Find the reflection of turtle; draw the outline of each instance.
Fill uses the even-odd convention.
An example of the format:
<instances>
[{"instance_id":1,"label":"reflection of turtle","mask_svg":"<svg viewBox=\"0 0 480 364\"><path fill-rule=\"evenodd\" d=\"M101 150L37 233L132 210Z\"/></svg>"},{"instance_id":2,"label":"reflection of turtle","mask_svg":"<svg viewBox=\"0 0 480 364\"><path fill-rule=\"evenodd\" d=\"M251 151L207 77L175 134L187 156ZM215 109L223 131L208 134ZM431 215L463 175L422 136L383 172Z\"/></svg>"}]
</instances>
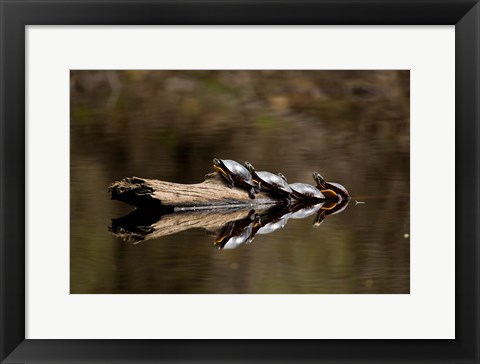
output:
<instances>
[{"instance_id":1,"label":"reflection of turtle","mask_svg":"<svg viewBox=\"0 0 480 364\"><path fill-rule=\"evenodd\" d=\"M258 215L253 212L247 218L230 222L228 223L220 234L215 241L215 245L217 249L234 249L245 243L250 243L253 239L255 235L253 231L260 224L260 219Z\"/></svg>"},{"instance_id":2,"label":"reflection of turtle","mask_svg":"<svg viewBox=\"0 0 480 364\"><path fill-rule=\"evenodd\" d=\"M322 207L318 212L313 224L314 227L317 228L321 225L326 216L333 215L343 212L346 208L347 207L350 200L349 198L342 198L338 203L330 201L329 201L322 206Z\"/></svg>"},{"instance_id":3,"label":"reflection of turtle","mask_svg":"<svg viewBox=\"0 0 480 364\"><path fill-rule=\"evenodd\" d=\"M288 220L289 216L288 215L290 214L286 214L285 216L277 220L275 220L264 225L256 232L260 235L264 234L264 235L272 233L277 230L284 228Z\"/></svg>"},{"instance_id":4,"label":"reflection of turtle","mask_svg":"<svg viewBox=\"0 0 480 364\"><path fill-rule=\"evenodd\" d=\"M321 209L317 214L314 220L313 225L314 228L318 228L323 222L325 218L326 214L325 211L327 210L323 210Z\"/></svg>"},{"instance_id":5,"label":"reflection of turtle","mask_svg":"<svg viewBox=\"0 0 480 364\"><path fill-rule=\"evenodd\" d=\"M342 199L341 201L337 203L334 207L328 210L326 210L326 216L338 214L344 211L348 205L350 201L350 199Z\"/></svg>"},{"instance_id":6,"label":"reflection of turtle","mask_svg":"<svg viewBox=\"0 0 480 364\"><path fill-rule=\"evenodd\" d=\"M245 165L251 174L253 180L255 184L260 184L261 188L273 194L283 197L290 204L290 195L292 191L287 182L282 178L278 175L265 171L256 171L251 163L245 161Z\"/></svg>"},{"instance_id":7,"label":"reflection of turtle","mask_svg":"<svg viewBox=\"0 0 480 364\"><path fill-rule=\"evenodd\" d=\"M337 200L326 200L322 207L323 210L330 210L335 209L339 201Z\"/></svg>"},{"instance_id":8,"label":"reflection of turtle","mask_svg":"<svg viewBox=\"0 0 480 364\"><path fill-rule=\"evenodd\" d=\"M235 184L247 188L250 198L255 198L255 191L259 191L260 187L258 184L255 184L250 173L247 168L240 164L232 160L223 160L215 158L214 157L213 162L214 168L227 180L229 187L233 188Z\"/></svg>"},{"instance_id":9,"label":"reflection of turtle","mask_svg":"<svg viewBox=\"0 0 480 364\"><path fill-rule=\"evenodd\" d=\"M324 195L321 193L319 189L311 185L302 183L293 183L288 186L292 189L291 196L298 200L315 200L313 199L321 200L325 199ZM282 173L277 174L286 182L288 182L286 178Z\"/></svg>"},{"instance_id":10,"label":"reflection of turtle","mask_svg":"<svg viewBox=\"0 0 480 364\"><path fill-rule=\"evenodd\" d=\"M329 202L323 202L312 204L304 203L300 202L292 207L292 213L291 218L298 219L302 219L310 216L316 213L317 214L314 221L313 225L315 228L319 226L325 217L325 213L322 207Z\"/></svg>"},{"instance_id":11,"label":"reflection of turtle","mask_svg":"<svg viewBox=\"0 0 480 364\"><path fill-rule=\"evenodd\" d=\"M291 215L290 208L276 208L264 215L261 215L261 226L256 232L256 234L268 234L272 233L277 230L282 229L286 224Z\"/></svg>"},{"instance_id":12,"label":"reflection of turtle","mask_svg":"<svg viewBox=\"0 0 480 364\"><path fill-rule=\"evenodd\" d=\"M290 218L295 219L302 219L310 216L316 213L321 209L324 204L324 202L319 202L321 203L312 204L298 203L292 207L292 213L290 217Z\"/></svg>"},{"instance_id":13,"label":"reflection of turtle","mask_svg":"<svg viewBox=\"0 0 480 364\"><path fill-rule=\"evenodd\" d=\"M345 187L340 184L333 182L326 182L322 176L317 172L313 172L313 177L318 187L327 199L338 199L339 197L342 199L350 199L349 194Z\"/></svg>"}]
</instances>

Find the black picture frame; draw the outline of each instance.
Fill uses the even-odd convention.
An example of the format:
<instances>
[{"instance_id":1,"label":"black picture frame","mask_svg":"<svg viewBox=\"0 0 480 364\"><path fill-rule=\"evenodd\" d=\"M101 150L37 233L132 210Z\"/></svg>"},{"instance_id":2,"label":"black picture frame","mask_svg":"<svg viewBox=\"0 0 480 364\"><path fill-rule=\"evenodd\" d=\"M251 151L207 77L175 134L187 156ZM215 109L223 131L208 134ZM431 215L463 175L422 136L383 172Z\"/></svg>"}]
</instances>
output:
<instances>
[{"instance_id":1,"label":"black picture frame","mask_svg":"<svg viewBox=\"0 0 480 364\"><path fill-rule=\"evenodd\" d=\"M94 1L14 0L0 0L1 22L1 223L1 276L0 359L6 363L43 362L247 362L352 362L479 363L479 227L479 154L480 6L477 1L465 0L390 0L284 1L280 0L244 1L233 0L161 1L105 0ZM456 97L455 101L456 159L456 200L455 213L456 235L456 340L78 340L25 340L25 25L112 25L191 24L274 25L310 25L314 24L363 25L455 25Z\"/></svg>"}]
</instances>

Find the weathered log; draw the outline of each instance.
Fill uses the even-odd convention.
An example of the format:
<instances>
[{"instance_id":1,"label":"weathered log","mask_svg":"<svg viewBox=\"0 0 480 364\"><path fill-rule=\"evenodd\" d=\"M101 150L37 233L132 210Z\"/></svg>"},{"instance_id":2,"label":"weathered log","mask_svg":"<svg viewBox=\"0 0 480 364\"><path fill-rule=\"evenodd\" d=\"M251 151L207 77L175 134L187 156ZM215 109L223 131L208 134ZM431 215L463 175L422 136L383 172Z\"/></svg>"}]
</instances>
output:
<instances>
[{"instance_id":1,"label":"weathered log","mask_svg":"<svg viewBox=\"0 0 480 364\"><path fill-rule=\"evenodd\" d=\"M247 206L254 206L280 204L284 202L279 198L263 192L257 193L255 199L251 199L247 191L240 187L230 188L221 176L216 173L210 173L205 176L205 180L201 183L195 184L182 184L150 179L144 179L136 177L129 177L114 183L110 186L108 190L111 194L112 200L118 200L140 208L157 208L178 211L208 209Z\"/></svg>"}]
</instances>

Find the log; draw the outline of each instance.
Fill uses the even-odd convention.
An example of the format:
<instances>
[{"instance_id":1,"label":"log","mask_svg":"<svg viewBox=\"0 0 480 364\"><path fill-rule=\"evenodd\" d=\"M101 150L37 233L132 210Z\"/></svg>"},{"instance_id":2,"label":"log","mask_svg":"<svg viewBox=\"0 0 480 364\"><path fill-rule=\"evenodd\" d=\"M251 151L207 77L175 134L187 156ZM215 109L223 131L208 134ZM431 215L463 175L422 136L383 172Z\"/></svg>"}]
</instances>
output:
<instances>
[{"instance_id":1,"label":"log","mask_svg":"<svg viewBox=\"0 0 480 364\"><path fill-rule=\"evenodd\" d=\"M113 183L108 190L111 194L112 200L116 200L124 202L139 208L148 209L158 209L174 211L183 211L207 209L211 210L217 208L222 209L232 207L239 207L283 204L282 199L263 192L257 193L255 199L251 199L247 191L240 187L230 188L222 177L217 173L211 173L206 175L203 182L196 184L182 184L157 180L134 177L128 177Z\"/></svg>"}]
</instances>

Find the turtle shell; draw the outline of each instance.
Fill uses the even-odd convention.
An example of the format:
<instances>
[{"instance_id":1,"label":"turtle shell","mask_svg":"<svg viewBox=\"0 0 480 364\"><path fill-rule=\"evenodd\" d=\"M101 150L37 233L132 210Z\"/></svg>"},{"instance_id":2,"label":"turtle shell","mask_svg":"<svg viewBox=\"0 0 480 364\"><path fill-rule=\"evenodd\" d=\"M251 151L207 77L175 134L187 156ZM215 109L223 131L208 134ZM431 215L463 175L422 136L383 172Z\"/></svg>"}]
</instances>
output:
<instances>
[{"instance_id":1,"label":"turtle shell","mask_svg":"<svg viewBox=\"0 0 480 364\"><path fill-rule=\"evenodd\" d=\"M231 160L222 160L223 163L226 168L231 174L232 176L236 176L241 179L253 182L252 177L248 169L241 164L235 161Z\"/></svg>"},{"instance_id":2,"label":"turtle shell","mask_svg":"<svg viewBox=\"0 0 480 364\"><path fill-rule=\"evenodd\" d=\"M301 200L306 199L325 199L324 195L323 195L319 189L311 185L303 183L293 183L289 185L292 190L292 196L297 199Z\"/></svg>"},{"instance_id":3,"label":"turtle shell","mask_svg":"<svg viewBox=\"0 0 480 364\"><path fill-rule=\"evenodd\" d=\"M231 160L218 160L222 163L224 172L229 174L234 181L241 184L252 187L257 187L254 182L250 173L246 167L239 163L235 161Z\"/></svg>"},{"instance_id":4,"label":"turtle shell","mask_svg":"<svg viewBox=\"0 0 480 364\"><path fill-rule=\"evenodd\" d=\"M262 188L264 187L269 190L276 191L281 191L290 194L292 191L290 187L287 182L279 176L275 174L265 171L261 171L259 172L255 171L254 174L258 179L261 184Z\"/></svg>"}]
</instances>

